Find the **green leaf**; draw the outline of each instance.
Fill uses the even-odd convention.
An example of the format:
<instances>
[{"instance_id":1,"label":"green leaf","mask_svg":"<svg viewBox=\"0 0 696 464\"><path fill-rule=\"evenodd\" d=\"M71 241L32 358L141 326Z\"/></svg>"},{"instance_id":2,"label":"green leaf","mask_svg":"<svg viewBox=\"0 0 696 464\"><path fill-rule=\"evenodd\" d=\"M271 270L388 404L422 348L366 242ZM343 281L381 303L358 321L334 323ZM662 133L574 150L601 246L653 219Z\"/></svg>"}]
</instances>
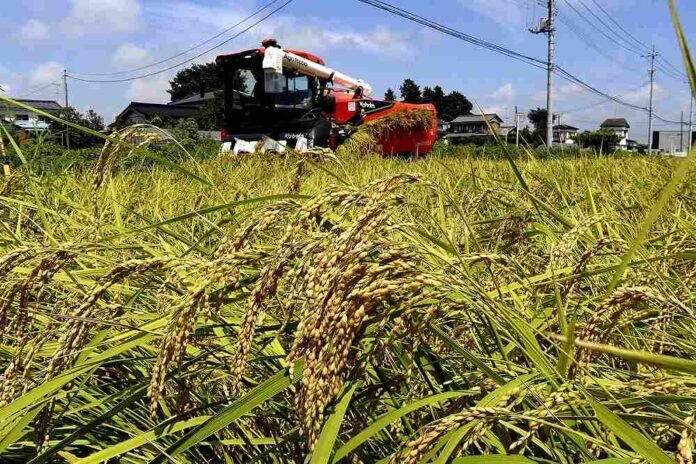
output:
<instances>
[{"instance_id":1,"label":"green leaf","mask_svg":"<svg viewBox=\"0 0 696 464\"><path fill-rule=\"evenodd\" d=\"M662 449L649 438L643 435L632 427L602 404L588 394L587 398L590 404L595 411L597 417L608 429L623 441L642 457L646 459L653 464L673 464L673 459L666 454Z\"/></svg>"},{"instance_id":2,"label":"green leaf","mask_svg":"<svg viewBox=\"0 0 696 464\"><path fill-rule=\"evenodd\" d=\"M457 392L448 392L437 394L403 406L400 408L383 415L378 418L367 427L347 441L343 446L336 451L333 462L338 462L371 438L380 432L390 424L398 420L402 417L414 411L424 407L436 405L447 400L464 396L471 393L464 391Z\"/></svg>"},{"instance_id":3,"label":"green leaf","mask_svg":"<svg viewBox=\"0 0 696 464\"><path fill-rule=\"evenodd\" d=\"M39 406L30 411L19 418L11 429L6 432L0 441L0 456L7 448L7 447L13 444L21 438L25 433L25 429L34 419L43 408L43 406Z\"/></svg>"},{"instance_id":4,"label":"green leaf","mask_svg":"<svg viewBox=\"0 0 696 464\"><path fill-rule=\"evenodd\" d=\"M515 455L484 455L482 456L477 456L461 457L454 460L451 464L477 464L479 463L484 464L491 463L514 464L537 464L538 461L532 460L523 456Z\"/></svg>"},{"instance_id":5,"label":"green leaf","mask_svg":"<svg viewBox=\"0 0 696 464\"><path fill-rule=\"evenodd\" d=\"M340 401L336 406L335 410L331 415L324 425L321 433L311 458L310 464L325 464L329 463L342 422L353 395L358 385L354 385L345 393Z\"/></svg>"},{"instance_id":6,"label":"green leaf","mask_svg":"<svg viewBox=\"0 0 696 464\"><path fill-rule=\"evenodd\" d=\"M304 361L299 361L295 366L292 379L288 369L283 369L267 380L257 386L245 395L238 399L195 429L187 434L154 459L150 464L162 464L172 456L177 456L210 436L223 429L287 388L293 383L300 379L304 368Z\"/></svg>"},{"instance_id":7,"label":"green leaf","mask_svg":"<svg viewBox=\"0 0 696 464\"><path fill-rule=\"evenodd\" d=\"M189 420L161 425L149 431L140 433L132 438L119 443L115 445L97 452L77 461L77 464L97 464L118 456L163 437L201 424L207 420L210 416L200 416Z\"/></svg>"},{"instance_id":8,"label":"green leaf","mask_svg":"<svg viewBox=\"0 0 696 464\"><path fill-rule=\"evenodd\" d=\"M3 423L9 419L15 414L28 407L33 407L45 400L51 395L76 378L89 371L92 367L88 366L72 370L65 374L54 378L40 385L14 400L9 404L0 409L0 423Z\"/></svg>"}]
</instances>

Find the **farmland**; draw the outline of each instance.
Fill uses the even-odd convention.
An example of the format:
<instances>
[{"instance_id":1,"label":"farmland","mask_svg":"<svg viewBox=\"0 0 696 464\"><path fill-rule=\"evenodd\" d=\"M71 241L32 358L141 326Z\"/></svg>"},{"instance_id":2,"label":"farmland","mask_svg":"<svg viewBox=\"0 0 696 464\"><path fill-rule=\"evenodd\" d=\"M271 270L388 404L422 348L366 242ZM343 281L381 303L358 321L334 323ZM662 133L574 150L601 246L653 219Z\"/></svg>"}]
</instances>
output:
<instances>
[{"instance_id":1,"label":"farmland","mask_svg":"<svg viewBox=\"0 0 696 464\"><path fill-rule=\"evenodd\" d=\"M355 156L194 156L172 166L145 160L147 148L130 153L112 145L97 162L49 172L20 167L0 184L1 357L0 450L3 462L304 462L449 462L461 456L460 462L492 462L490 455L518 455L505 462L669 462L692 463L696 388L696 321L694 314L696 271L696 167L692 161L615 155L541 159L527 151L513 161L449 149L418 160Z\"/></svg>"}]
</instances>

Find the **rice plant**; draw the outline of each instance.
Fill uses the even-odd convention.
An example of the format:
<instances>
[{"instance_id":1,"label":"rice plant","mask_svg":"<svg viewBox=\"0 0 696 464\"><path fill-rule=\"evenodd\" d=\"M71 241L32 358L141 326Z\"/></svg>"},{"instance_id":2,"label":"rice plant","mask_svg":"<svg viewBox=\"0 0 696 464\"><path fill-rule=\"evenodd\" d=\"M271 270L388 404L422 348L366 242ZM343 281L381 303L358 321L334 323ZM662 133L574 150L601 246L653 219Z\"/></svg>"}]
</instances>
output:
<instances>
[{"instance_id":1,"label":"rice plant","mask_svg":"<svg viewBox=\"0 0 696 464\"><path fill-rule=\"evenodd\" d=\"M695 161L620 155L558 159L493 160L462 155L411 160L383 158L348 148L332 157L260 156L124 166L123 157L158 155L116 136L107 143L93 170L70 169L51 177L22 167L0 183L0 461L11 463L80 462L380 463L519 462L693 463L696 410L696 227ZM22 158L21 148L11 142L7 149ZM693 81L694 67L684 51Z\"/></svg>"}]
</instances>

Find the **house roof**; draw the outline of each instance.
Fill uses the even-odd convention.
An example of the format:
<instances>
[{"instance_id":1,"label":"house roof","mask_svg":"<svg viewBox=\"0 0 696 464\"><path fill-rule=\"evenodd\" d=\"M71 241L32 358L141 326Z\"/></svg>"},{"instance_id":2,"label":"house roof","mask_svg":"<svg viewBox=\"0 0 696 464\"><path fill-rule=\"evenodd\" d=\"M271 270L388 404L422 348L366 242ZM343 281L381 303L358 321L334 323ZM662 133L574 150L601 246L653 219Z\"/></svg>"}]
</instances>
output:
<instances>
[{"instance_id":1,"label":"house roof","mask_svg":"<svg viewBox=\"0 0 696 464\"><path fill-rule=\"evenodd\" d=\"M131 102L116 118L117 121L124 118L131 112L136 112L146 116L160 115L164 117L179 118L195 117L200 113L200 109L196 106L185 106L139 102Z\"/></svg>"},{"instance_id":2,"label":"house roof","mask_svg":"<svg viewBox=\"0 0 696 464\"><path fill-rule=\"evenodd\" d=\"M625 118L609 118L602 123L600 127L605 128L630 128L629 124Z\"/></svg>"},{"instance_id":3,"label":"house roof","mask_svg":"<svg viewBox=\"0 0 696 464\"><path fill-rule=\"evenodd\" d=\"M62 106L54 100L45 100L23 99L17 99L16 101L20 102L42 111L51 112L57 112L61 110ZM4 104L0 104L0 109L17 108L9 104Z\"/></svg>"},{"instance_id":4,"label":"house roof","mask_svg":"<svg viewBox=\"0 0 696 464\"><path fill-rule=\"evenodd\" d=\"M175 101L168 103L168 106L195 105L203 104L206 101L214 99L215 95L215 91L211 91L209 92L205 92L201 97L200 93L196 93Z\"/></svg>"},{"instance_id":5,"label":"house roof","mask_svg":"<svg viewBox=\"0 0 696 464\"><path fill-rule=\"evenodd\" d=\"M478 114L479 115L466 115L460 116L451 121L451 124L460 124L477 123L484 122L484 115ZM504 121L496 113L485 114L485 116L489 121L496 120L500 123Z\"/></svg>"},{"instance_id":6,"label":"house roof","mask_svg":"<svg viewBox=\"0 0 696 464\"><path fill-rule=\"evenodd\" d=\"M554 130L558 130L575 131L579 130L579 128L572 126L564 124L554 125L553 128Z\"/></svg>"}]
</instances>

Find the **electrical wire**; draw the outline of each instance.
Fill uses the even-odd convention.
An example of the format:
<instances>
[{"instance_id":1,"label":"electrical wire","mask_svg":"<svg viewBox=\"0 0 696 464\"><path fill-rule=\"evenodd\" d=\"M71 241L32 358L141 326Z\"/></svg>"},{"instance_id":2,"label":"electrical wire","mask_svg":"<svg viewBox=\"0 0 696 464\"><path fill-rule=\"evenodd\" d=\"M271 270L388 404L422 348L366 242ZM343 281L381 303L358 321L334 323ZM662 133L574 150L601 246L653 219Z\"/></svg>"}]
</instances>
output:
<instances>
[{"instance_id":1,"label":"electrical wire","mask_svg":"<svg viewBox=\"0 0 696 464\"><path fill-rule=\"evenodd\" d=\"M564 0L567 5L579 16L603 36L618 46L626 50L639 56L643 56L647 53L653 53L645 44L638 42L639 46L635 45L624 38L617 33L612 26L603 20L582 0L575 0L597 20L601 25L601 27L596 24L582 12L576 8L570 0ZM669 69L664 65L657 62L656 67L666 75L676 80L685 81L684 75ZM614 23L622 30L635 40L638 40L631 35L605 10L601 8L602 12ZM665 58L661 58L663 62L675 69ZM613 37L606 32L605 31L611 32ZM596 0L591 0L596 4Z\"/></svg>"},{"instance_id":2,"label":"electrical wire","mask_svg":"<svg viewBox=\"0 0 696 464\"><path fill-rule=\"evenodd\" d=\"M602 101L592 104L567 110L563 110L557 111L560 113L566 114L578 112L582 111L609 103L608 99L603 99ZM649 85L649 82L645 82L638 87L624 91L614 96L616 98L621 98L633 92L635 92L641 89L647 85Z\"/></svg>"},{"instance_id":3,"label":"electrical wire","mask_svg":"<svg viewBox=\"0 0 696 464\"><path fill-rule=\"evenodd\" d=\"M75 75L88 76L111 76L128 74L157 66L185 55L207 44L240 26L251 18L257 15L282 0L273 0L255 11L249 16L204 41L197 44L187 49L172 56L150 64L122 71L103 73L94 73L70 72Z\"/></svg>"},{"instance_id":4,"label":"electrical wire","mask_svg":"<svg viewBox=\"0 0 696 464\"><path fill-rule=\"evenodd\" d=\"M564 0L571 10L579 16L593 28L602 35L608 40L621 47L633 53L640 55L643 51L634 47L629 47L618 41L607 33L602 28L597 25L592 21L584 14L569 0ZM585 8L589 10L587 6L582 0L578 0ZM611 30L611 27L606 29Z\"/></svg>"},{"instance_id":5,"label":"electrical wire","mask_svg":"<svg viewBox=\"0 0 696 464\"><path fill-rule=\"evenodd\" d=\"M360 2L401 17L428 27L466 42L472 44L526 63L541 69L546 69L548 65L546 61L520 53L488 41L473 36L446 26L380 0L357 0Z\"/></svg>"},{"instance_id":6,"label":"electrical wire","mask_svg":"<svg viewBox=\"0 0 696 464\"><path fill-rule=\"evenodd\" d=\"M132 77L116 79L106 79L102 80L81 78L68 73L69 78L77 81L93 83L119 83L132 81L142 79L164 73L177 68L197 59L218 48L226 44L244 34L263 22L293 2L295 0L286 0L285 2L249 26L229 38L202 52L188 59L163 69ZM250 15L247 20L251 19L255 15Z\"/></svg>"},{"instance_id":7,"label":"electrical wire","mask_svg":"<svg viewBox=\"0 0 696 464\"><path fill-rule=\"evenodd\" d=\"M53 85L54 85L58 84L54 81L53 81L49 83L28 91L17 97L15 98L22 99L40 92L48 88Z\"/></svg>"},{"instance_id":8,"label":"electrical wire","mask_svg":"<svg viewBox=\"0 0 696 464\"><path fill-rule=\"evenodd\" d=\"M548 63L538 59L531 57L522 54L490 42L483 40L428 19L416 14L390 4L381 0L357 0L360 2L374 7L441 32L467 42L516 59L541 69L546 69ZM650 112L647 107L641 106L625 101L618 97L610 95L600 90L569 72L559 65L554 65L554 72L562 78L583 88L592 93L626 107L639 111ZM657 115L653 113L653 117L668 122L672 122Z\"/></svg>"}]
</instances>

